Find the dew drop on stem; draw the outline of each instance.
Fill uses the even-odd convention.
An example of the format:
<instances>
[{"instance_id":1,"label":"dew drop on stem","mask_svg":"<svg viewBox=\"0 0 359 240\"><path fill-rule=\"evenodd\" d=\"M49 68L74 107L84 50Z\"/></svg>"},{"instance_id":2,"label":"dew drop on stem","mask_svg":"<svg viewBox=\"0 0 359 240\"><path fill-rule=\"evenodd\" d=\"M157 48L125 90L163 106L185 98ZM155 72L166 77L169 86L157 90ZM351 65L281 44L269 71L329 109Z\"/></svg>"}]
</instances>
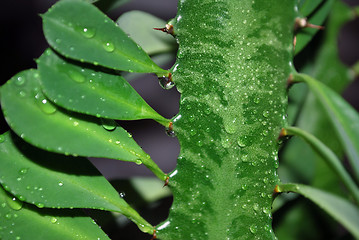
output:
<instances>
[{"instance_id":1,"label":"dew drop on stem","mask_svg":"<svg viewBox=\"0 0 359 240\"><path fill-rule=\"evenodd\" d=\"M157 79L159 79L159 83L162 88L168 90L174 87L175 84L174 83L172 79L172 75L171 73L167 76L162 76Z\"/></svg>"}]
</instances>

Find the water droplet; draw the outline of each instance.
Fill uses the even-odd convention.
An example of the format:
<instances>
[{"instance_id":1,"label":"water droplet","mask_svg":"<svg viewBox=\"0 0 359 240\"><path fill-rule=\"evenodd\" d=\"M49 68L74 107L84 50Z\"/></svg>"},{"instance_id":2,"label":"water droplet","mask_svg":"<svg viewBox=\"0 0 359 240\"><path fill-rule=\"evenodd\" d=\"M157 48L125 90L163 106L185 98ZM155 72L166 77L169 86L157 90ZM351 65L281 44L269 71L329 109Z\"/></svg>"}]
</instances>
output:
<instances>
[{"instance_id":1,"label":"water droplet","mask_svg":"<svg viewBox=\"0 0 359 240\"><path fill-rule=\"evenodd\" d=\"M22 201L26 201L26 198L24 196L20 195L19 194L18 199Z\"/></svg>"},{"instance_id":2,"label":"water droplet","mask_svg":"<svg viewBox=\"0 0 359 240\"><path fill-rule=\"evenodd\" d=\"M22 208L23 204L23 202L19 200L15 197L11 197L13 198L7 198L7 203L9 207L15 210L20 210Z\"/></svg>"},{"instance_id":3,"label":"water droplet","mask_svg":"<svg viewBox=\"0 0 359 240\"><path fill-rule=\"evenodd\" d=\"M5 217L7 219L11 219L12 217L12 215L10 214L6 214Z\"/></svg>"},{"instance_id":4,"label":"water droplet","mask_svg":"<svg viewBox=\"0 0 359 240\"><path fill-rule=\"evenodd\" d=\"M114 44L110 42L107 42L103 44L103 48L108 52L113 52L115 48Z\"/></svg>"},{"instance_id":5,"label":"water droplet","mask_svg":"<svg viewBox=\"0 0 359 240\"><path fill-rule=\"evenodd\" d=\"M264 228L264 230L269 231L271 230L271 226L269 225L265 225Z\"/></svg>"},{"instance_id":6,"label":"water droplet","mask_svg":"<svg viewBox=\"0 0 359 240\"><path fill-rule=\"evenodd\" d=\"M103 128L109 131L112 131L116 129L117 125L116 121L111 119L107 119L101 118L101 121Z\"/></svg>"},{"instance_id":7,"label":"water droplet","mask_svg":"<svg viewBox=\"0 0 359 240\"><path fill-rule=\"evenodd\" d=\"M246 144L243 138L244 137L239 137L237 141L237 145L238 143L239 147L243 147L242 148L246 146Z\"/></svg>"},{"instance_id":8,"label":"water droplet","mask_svg":"<svg viewBox=\"0 0 359 240\"><path fill-rule=\"evenodd\" d=\"M61 187L65 184L63 182L59 182L58 185L59 186Z\"/></svg>"},{"instance_id":9,"label":"water droplet","mask_svg":"<svg viewBox=\"0 0 359 240\"><path fill-rule=\"evenodd\" d=\"M138 159L139 160L137 160L134 162L138 165L141 165L142 163L142 161Z\"/></svg>"},{"instance_id":10,"label":"water droplet","mask_svg":"<svg viewBox=\"0 0 359 240\"><path fill-rule=\"evenodd\" d=\"M87 38L93 38L95 34L95 30L91 28L85 27L84 28L80 28L80 31L83 36Z\"/></svg>"},{"instance_id":11,"label":"water droplet","mask_svg":"<svg viewBox=\"0 0 359 240\"><path fill-rule=\"evenodd\" d=\"M120 192L119 194L121 198L124 198L125 197L125 193L124 192Z\"/></svg>"},{"instance_id":12,"label":"water droplet","mask_svg":"<svg viewBox=\"0 0 359 240\"><path fill-rule=\"evenodd\" d=\"M20 86L24 84L25 82L25 78L20 76L21 77L16 78L15 83L16 85Z\"/></svg>"},{"instance_id":13,"label":"water droplet","mask_svg":"<svg viewBox=\"0 0 359 240\"><path fill-rule=\"evenodd\" d=\"M176 135L174 131L168 128L166 128L166 134L171 137L176 137Z\"/></svg>"},{"instance_id":14,"label":"water droplet","mask_svg":"<svg viewBox=\"0 0 359 240\"><path fill-rule=\"evenodd\" d=\"M263 211L266 215L267 214L271 213L271 210L269 208L263 207Z\"/></svg>"},{"instance_id":15,"label":"water droplet","mask_svg":"<svg viewBox=\"0 0 359 240\"><path fill-rule=\"evenodd\" d=\"M26 174L27 174L28 170L28 168L22 168L24 169L20 169L19 172L19 173L23 175Z\"/></svg>"},{"instance_id":16,"label":"water droplet","mask_svg":"<svg viewBox=\"0 0 359 240\"><path fill-rule=\"evenodd\" d=\"M258 211L259 209L259 204L257 203L256 202L253 206L254 211Z\"/></svg>"},{"instance_id":17,"label":"water droplet","mask_svg":"<svg viewBox=\"0 0 359 240\"><path fill-rule=\"evenodd\" d=\"M26 95L27 95L25 91L20 91L19 94L20 97L26 97Z\"/></svg>"},{"instance_id":18,"label":"water droplet","mask_svg":"<svg viewBox=\"0 0 359 240\"><path fill-rule=\"evenodd\" d=\"M269 111L263 111L263 116L267 118L268 116L269 118Z\"/></svg>"},{"instance_id":19,"label":"water droplet","mask_svg":"<svg viewBox=\"0 0 359 240\"><path fill-rule=\"evenodd\" d=\"M50 221L50 222L54 224L59 220L57 218L53 217L52 217Z\"/></svg>"},{"instance_id":20,"label":"water droplet","mask_svg":"<svg viewBox=\"0 0 359 240\"><path fill-rule=\"evenodd\" d=\"M167 76L163 76L158 78L159 79L159 83L162 88L167 90L172 88L175 85L173 81L172 82L172 78L170 74L167 78Z\"/></svg>"},{"instance_id":21,"label":"water droplet","mask_svg":"<svg viewBox=\"0 0 359 240\"><path fill-rule=\"evenodd\" d=\"M238 128L239 127L237 122L237 118L235 118L232 120L227 120L225 117L224 122L224 127L227 133L232 134L236 132Z\"/></svg>"},{"instance_id":22,"label":"water droplet","mask_svg":"<svg viewBox=\"0 0 359 240\"><path fill-rule=\"evenodd\" d=\"M252 232L254 234L257 232L258 228L257 226L253 224L254 225L251 225L249 229L251 233Z\"/></svg>"},{"instance_id":23,"label":"water droplet","mask_svg":"<svg viewBox=\"0 0 359 240\"><path fill-rule=\"evenodd\" d=\"M5 139L4 135L0 135L0 143L2 143L6 140Z\"/></svg>"},{"instance_id":24,"label":"water droplet","mask_svg":"<svg viewBox=\"0 0 359 240\"><path fill-rule=\"evenodd\" d=\"M229 148L231 144L229 139L227 137L226 139L222 139L221 143L224 148Z\"/></svg>"},{"instance_id":25,"label":"water droplet","mask_svg":"<svg viewBox=\"0 0 359 240\"><path fill-rule=\"evenodd\" d=\"M192 136L196 135L196 130L195 129L191 129L190 132L191 137Z\"/></svg>"},{"instance_id":26,"label":"water droplet","mask_svg":"<svg viewBox=\"0 0 359 240\"><path fill-rule=\"evenodd\" d=\"M35 205L39 208L43 208L44 206L44 204L42 203L38 203Z\"/></svg>"},{"instance_id":27,"label":"water droplet","mask_svg":"<svg viewBox=\"0 0 359 240\"><path fill-rule=\"evenodd\" d=\"M56 112L57 109L56 108L50 101L45 98L42 94L38 93L35 97L36 103L44 113L48 114L52 114Z\"/></svg>"},{"instance_id":28,"label":"water droplet","mask_svg":"<svg viewBox=\"0 0 359 240\"><path fill-rule=\"evenodd\" d=\"M70 78L76 82L81 83L83 83L85 80L85 76L77 71L71 70L70 69L67 73L67 74Z\"/></svg>"}]
</instances>

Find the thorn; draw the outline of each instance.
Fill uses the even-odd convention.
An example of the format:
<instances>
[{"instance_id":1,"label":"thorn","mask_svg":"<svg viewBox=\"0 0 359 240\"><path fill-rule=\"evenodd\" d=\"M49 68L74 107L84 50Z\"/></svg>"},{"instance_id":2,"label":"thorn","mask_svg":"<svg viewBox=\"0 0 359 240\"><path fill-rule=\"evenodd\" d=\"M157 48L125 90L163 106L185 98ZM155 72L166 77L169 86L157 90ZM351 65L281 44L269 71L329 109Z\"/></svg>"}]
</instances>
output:
<instances>
[{"instance_id":1,"label":"thorn","mask_svg":"<svg viewBox=\"0 0 359 240\"><path fill-rule=\"evenodd\" d=\"M169 177L168 175L165 181L165 183L163 187L164 187L168 186L169 182Z\"/></svg>"},{"instance_id":2,"label":"thorn","mask_svg":"<svg viewBox=\"0 0 359 240\"><path fill-rule=\"evenodd\" d=\"M289 89L294 83L293 79L294 80L293 74L290 74L287 80L287 89Z\"/></svg>"},{"instance_id":3,"label":"thorn","mask_svg":"<svg viewBox=\"0 0 359 240\"><path fill-rule=\"evenodd\" d=\"M166 128L166 132L168 136L173 137L175 137L175 132L173 130L173 122L170 122L168 127Z\"/></svg>"},{"instance_id":4,"label":"thorn","mask_svg":"<svg viewBox=\"0 0 359 240\"><path fill-rule=\"evenodd\" d=\"M323 30L326 28L323 26L316 25L309 23L307 23L306 27L311 28L322 30Z\"/></svg>"},{"instance_id":5,"label":"thorn","mask_svg":"<svg viewBox=\"0 0 359 240\"><path fill-rule=\"evenodd\" d=\"M154 30L158 30L172 35L173 37L174 35L174 28L172 24L166 24L165 28L153 28Z\"/></svg>"},{"instance_id":6,"label":"thorn","mask_svg":"<svg viewBox=\"0 0 359 240\"><path fill-rule=\"evenodd\" d=\"M287 130L284 128L282 128L278 137L278 140L282 139L282 138L287 136L288 134L287 135Z\"/></svg>"},{"instance_id":7,"label":"thorn","mask_svg":"<svg viewBox=\"0 0 359 240\"><path fill-rule=\"evenodd\" d=\"M156 230L155 228L153 234L153 235L151 239L152 240L153 240L157 239ZM156 227L155 225L154 227Z\"/></svg>"},{"instance_id":8,"label":"thorn","mask_svg":"<svg viewBox=\"0 0 359 240\"><path fill-rule=\"evenodd\" d=\"M308 18L296 18L295 23L295 31L299 30L297 29L306 28L312 28L322 30L326 27L323 26L315 25L308 22L307 19Z\"/></svg>"},{"instance_id":9,"label":"thorn","mask_svg":"<svg viewBox=\"0 0 359 240\"><path fill-rule=\"evenodd\" d=\"M280 189L279 185L276 185L274 189L274 194L278 194L281 193L281 189Z\"/></svg>"},{"instance_id":10,"label":"thorn","mask_svg":"<svg viewBox=\"0 0 359 240\"><path fill-rule=\"evenodd\" d=\"M293 42L293 50L295 50L297 39L296 35L295 37L294 35Z\"/></svg>"}]
</instances>

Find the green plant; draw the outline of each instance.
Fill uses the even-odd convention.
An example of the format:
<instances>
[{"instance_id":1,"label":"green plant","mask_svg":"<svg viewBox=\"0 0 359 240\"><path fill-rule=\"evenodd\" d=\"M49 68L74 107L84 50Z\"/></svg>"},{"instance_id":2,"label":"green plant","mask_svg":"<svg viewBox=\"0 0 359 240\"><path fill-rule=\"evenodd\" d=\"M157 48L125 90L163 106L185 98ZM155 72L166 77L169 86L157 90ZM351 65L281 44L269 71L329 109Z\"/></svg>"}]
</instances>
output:
<instances>
[{"instance_id":1,"label":"green plant","mask_svg":"<svg viewBox=\"0 0 359 240\"><path fill-rule=\"evenodd\" d=\"M341 25L353 17L354 12L338 1L270 1L266 0L220 1L183 0L179 2L178 16L162 30L175 36L179 44L176 64L169 70L161 69L147 54L153 55L174 50L171 40L153 41L152 34L138 37L139 32L135 26L129 34L141 44L142 48L134 42L114 23L88 1L61 0L42 16L45 36L51 47L37 61L38 68L19 73L1 87L1 106L11 130L0 136L1 221L0 235L2 239L109 239L80 208L104 210L122 214L132 220L142 231L160 239L271 239L275 237L272 227L272 201L281 192L296 192L313 201L343 225L355 238L359 238L358 180L359 176L359 142L358 113L338 95L351 79L349 71L337 58L336 37ZM143 164L173 191L174 201L168 219L155 227L142 218L84 157L103 157ZM168 133L178 136L181 147L177 168L169 174L164 173L115 120L132 120L152 119L167 128ZM176 87L181 94L180 113L172 119L163 118L143 100L122 76L124 72L156 74L164 88ZM310 23L322 25L331 8L335 5L328 21L326 34L320 43L318 52L305 59L301 70L323 81L328 87L307 75L297 73L293 65L293 56L301 51L315 35L317 28L300 28L309 26L302 17L309 16ZM281 183L277 174L279 146L284 137L296 135L304 139L318 155L311 152L303 158L301 141L289 142L281 154L280 174L283 182L296 181L312 185ZM286 116L288 87L297 82L306 82L310 90L295 85L293 104L289 105L289 121ZM130 21L143 17L145 22L157 21L153 17L136 12L119 21L124 27ZM292 239L289 220L277 228L277 236ZM275 203L274 211L280 211L294 200L284 197ZM350 171L345 170L340 160L345 153L349 157ZM317 164L324 173L308 173ZM296 35L296 50L292 49L294 35ZM336 136L328 139L327 133ZM306 219L297 214L295 218ZM312 118L314 112L321 113Z\"/></svg>"}]
</instances>

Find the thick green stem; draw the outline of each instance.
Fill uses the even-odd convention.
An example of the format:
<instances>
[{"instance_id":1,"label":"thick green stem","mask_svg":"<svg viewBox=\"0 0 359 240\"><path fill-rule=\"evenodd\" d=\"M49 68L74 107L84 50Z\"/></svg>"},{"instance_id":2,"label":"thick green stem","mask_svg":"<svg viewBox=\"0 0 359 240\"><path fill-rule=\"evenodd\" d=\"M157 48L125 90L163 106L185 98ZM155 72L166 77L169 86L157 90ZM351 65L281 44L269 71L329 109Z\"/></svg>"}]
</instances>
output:
<instances>
[{"instance_id":1,"label":"thick green stem","mask_svg":"<svg viewBox=\"0 0 359 240\"><path fill-rule=\"evenodd\" d=\"M174 195L174 200L168 220L157 227L159 239L271 239L275 238L271 225L271 209L273 189L279 180L276 171L278 164L278 150L277 135L281 128L287 124L285 115L287 104L286 82L292 70L294 21L296 16L295 9L295 1L243 0L239 1L225 0L220 1L208 0L179 0L179 9L174 28L179 45L179 50L172 74L178 90L181 94L180 112L173 122L175 132L179 140L181 147L177 168L170 176L169 185Z\"/></svg>"}]
</instances>

